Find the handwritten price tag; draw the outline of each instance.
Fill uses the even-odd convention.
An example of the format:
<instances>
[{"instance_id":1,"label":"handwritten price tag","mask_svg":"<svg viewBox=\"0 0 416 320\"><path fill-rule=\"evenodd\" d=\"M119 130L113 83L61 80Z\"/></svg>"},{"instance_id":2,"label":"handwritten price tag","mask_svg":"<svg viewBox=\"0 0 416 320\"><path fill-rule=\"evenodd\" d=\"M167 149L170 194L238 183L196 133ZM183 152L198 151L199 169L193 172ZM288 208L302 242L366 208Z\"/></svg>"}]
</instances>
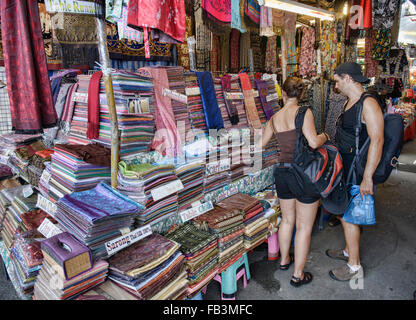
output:
<instances>
[{"instance_id":1,"label":"handwritten price tag","mask_svg":"<svg viewBox=\"0 0 416 320\"><path fill-rule=\"evenodd\" d=\"M63 231L50 221L49 219L45 218L41 224L38 228L38 230L45 238L49 238L57 234L59 234L63 232Z\"/></svg>"},{"instance_id":2,"label":"handwritten price tag","mask_svg":"<svg viewBox=\"0 0 416 320\"><path fill-rule=\"evenodd\" d=\"M136 229L129 233L112 240L105 243L106 250L108 255L111 255L121 250L142 239L152 234L152 230L150 226L143 226L143 227Z\"/></svg>"},{"instance_id":3,"label":"handwritten price tag","mask_svg":"<svg viewBox=\"0 0 416 320\"><path fill-rule=\"evenodd\" d=\"M213 205L211 201L210 201L203 203L198 206L193 207L187 210L182 211L179 215L181 218L183 223L192 219L209 211L213 209Z\"/></svg>"},{"instance_id":4,"label":"handwritten price tag","mask_svg":"<svg viewBox=\"0 0 416 320\"><path fill-rule=\"evenodd\" d=\"M53 217L54 217L57 211L57 206L49 200L41 195L42 194L38 194L37 202L36 206L46 212Z\"/></svg>"},{"instance_id":5,"label":"handwritten price tag","mask_svg":"<svg viewBox=\"0 0 416 320\"><path fill-rule=\"evenodd\" d=\"M153 198L154 201L157 201L166 197L178 191L183 189L184 187L181 181L182 180L175 180L173 181L168 183L168 184L155 188L151 190L151 194Z\"/></svg>"}]
</instances>

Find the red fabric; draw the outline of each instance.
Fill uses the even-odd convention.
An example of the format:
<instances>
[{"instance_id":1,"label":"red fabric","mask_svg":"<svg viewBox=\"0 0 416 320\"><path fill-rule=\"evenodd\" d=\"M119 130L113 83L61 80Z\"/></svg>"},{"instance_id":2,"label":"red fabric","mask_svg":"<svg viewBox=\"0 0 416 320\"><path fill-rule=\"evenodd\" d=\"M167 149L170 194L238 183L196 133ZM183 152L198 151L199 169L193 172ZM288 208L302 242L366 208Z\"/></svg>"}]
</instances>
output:
<instances>
[{"instance_id":1,"label":"red fabric","mask_svg":"<svg viewBox=\"0 0 416 320\"><path fill-rule=\"evenodd\" d=\"M404 141L407 142L405 141L413 140L416 134L416 121L413 121L412 124L407 127L404 132Z\"/></svg>"},{"instance_id":2,"label":"red fabric","mask_svg":"<svg viewBox=\"0 0 416 320\"><path fill-rule=\"evenodd\" d=\"M99 136L99 110L100 112L99 94L100 80L102 76L102 70L94 73L91 77L89 84L88 91L88 120L87 139L97 139Z\"/></svg>"},{"instance_id":3,"label":"red fabric","mask_svg":"<svg viewBox=\"0 0 416 320\"><path fill-rule=\"evenodd\" d=\"M35 133L42 132L44 128L54 127L57 121L57 115L54 107L51 88L48 73L37 0L0 0L0 9L2 42L7 85L10 103L12 126L16 133Z\"/></svg>"},{"instance_id":4,"label":"red fabric","mask_svg":"<svg viewBox=\"0 0 416 320\"><path fill-rule=\"evenodd\" d=\"M372 0L361 0L361 6L363 9L363 28L366 29L372 28Z\"/></svg>"},{"instance_id":5,"label":"red fabric","mask_svg":"<svg viewBox=\"0 0 416 320\"><path fill-rule=\"evenodd\" d=\"M129 0L127 20L127 25L135 27L146 27L160 30L174 39L180 42L184 42L186 25L185 22L186 18L185 5L184 0Z\"/></svg>"},{"instance_id":6,"label":"red fabric","mask_svg":"<svg viewBox=\"0 0 416 320\"><path fill-rule=\"evenodd\" d=\"M212 16L218 20L225 23L230 23L231 21L231 1L227 0L202 0L202 8L205 10Z\"/></svg>"},{"instance_id":7,"label":"red fabric","mask_svg":"<svg viewBox=\"0 0 416 320\"><path fill-rule=\"evenodd\" d=\"M241 34L239 30L234 28L231 30L230 39L230 68L231 72L238 72L239 66L239 57L240 47L239 49L240 36Z\"/></svg>"}]
</instances>

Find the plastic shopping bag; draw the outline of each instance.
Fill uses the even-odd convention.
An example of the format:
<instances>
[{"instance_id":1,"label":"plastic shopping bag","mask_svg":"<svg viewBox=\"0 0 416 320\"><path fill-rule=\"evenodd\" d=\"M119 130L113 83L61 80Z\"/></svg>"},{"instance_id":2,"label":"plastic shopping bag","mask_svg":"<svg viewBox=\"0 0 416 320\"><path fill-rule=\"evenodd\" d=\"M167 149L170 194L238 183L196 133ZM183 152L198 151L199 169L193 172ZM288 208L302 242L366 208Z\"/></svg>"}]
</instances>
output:
<instances>
[{"instance_id":1,"label":"plastic shopping bag","mask_svg":"<svg viewBox=\"0 0 416 320\"><path fill-rule=\"evenodd\" d=\"M349 223L359 225L372 225L376 224L374 204L374 199L372 195L365 195L361 198L359 185L353 185L350 190L351 198L347 209L343 217L343 220Z\"/></svg>"}]
</instances>

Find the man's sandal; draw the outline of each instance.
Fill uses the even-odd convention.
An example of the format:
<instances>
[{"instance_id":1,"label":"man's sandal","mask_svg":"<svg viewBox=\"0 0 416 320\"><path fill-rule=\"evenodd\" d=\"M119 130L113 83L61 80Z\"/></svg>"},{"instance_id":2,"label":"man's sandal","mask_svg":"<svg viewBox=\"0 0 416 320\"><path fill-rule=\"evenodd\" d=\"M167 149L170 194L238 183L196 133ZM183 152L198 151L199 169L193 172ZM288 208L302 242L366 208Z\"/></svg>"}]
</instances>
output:
<instances>
[{"instance_id":1,"label":"man's sandal","mask_svg":"<svg viewBox=\"0 0 416 320\"><path fill-rule=\"evenodd\" d=\"M293 255L289 255L290 261L289 263L284 265L280 265L280 270L288 270L290 266L294 261L294 257Z\"/></svg>"},{"instance_id":2,"label":"man's sandal","mask_svg":"<svg viewBox=\"0 0 416 320\"><path fill-rule=\"evenodd\" d=\"M290 282L291 285L297 287L307 284L311 282L313 278L312 274L308 272L304 272L304 278L302 279L298 278L294 276L292 276L292 278Z\"/></svg>"}]
</instances>

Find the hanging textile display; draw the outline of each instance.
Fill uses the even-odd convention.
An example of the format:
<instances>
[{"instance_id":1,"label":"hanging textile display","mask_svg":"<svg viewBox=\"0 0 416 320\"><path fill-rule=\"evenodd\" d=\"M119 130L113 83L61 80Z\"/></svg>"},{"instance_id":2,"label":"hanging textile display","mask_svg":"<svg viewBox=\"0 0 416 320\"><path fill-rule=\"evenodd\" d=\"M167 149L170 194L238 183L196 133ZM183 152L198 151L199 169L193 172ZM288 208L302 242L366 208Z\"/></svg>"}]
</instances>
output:
<instances>
[{"instance_id":1,"label":"hanging textile display","mask_svg":"<svg viewBox=\"0 0 416 320\"><path fill-rule=\"evenodd\" d=\"M337 58L336 54L337 50L337 44L335 24L333 21L323 21L322 30L321 52L322 56L322 70L327 72L329 76L332 76L333 72L337 65Z\"/></svg>"},{"instance_id":2,"label":"hanging textile display","mask_svg":"<svg viewBox=\"0 0 416 320\"><path fill-rule=\"evenodd\" d=\"M361 27L360 18L359 16L355 15L355 11L351 11L348 13L347 20L347 24L345 32L345 36L346 44L350 44L351 39L355 39L358 38L359 32L360 32L359 27ZM349 0L348 4L348 8L350 8L354 6L360 6L361 4L361 0ZM350 23L354 24L352 28L350 24Z\"/></svg>"},{"instance_id":3,"label":"hanging textile display","mask_svg":"<svg viewBox=\"0 0 416 320\"><path fill-rule=\"evenodd\" d=\"M399 9L399 5L400 1L398 0L393 0L389 1L374 1L373 6L374 17L373 20L373 28L377 30L382 29L390 29L393 27L394 19L396 13Z\"/></svg>"},{"instance_id":4,"label":"hanging textile display","mask_svg":"<svg viewBox=\"0 0 416 320\"><path fill-rule=\"evenodd\" d=\"M372 51L372 59L377 60L383 60L387 58L391 45L391 30L387 29L381 29L379 30L374 30L373 37L374 37L374 41Z\"/></svg>"},{"instance_id":5,"label":"hanging textile display","mask_svg":"<svg viewBox=\"0 0 416 320\"><path fill-rule=\"evenodd\" d=\"M275 35L273 29L273 19L272 10L274 9L265 6L261 6L260 9L260 36L265 36L270 37Z\"/></svg>"},{"instance_id":6,"label":"hanging textile display","mask_svg":"<svg viewBox=\"0 0 416 320\"><path fill-rule=\"evenodd\" d=\"M200 4L200 0L194 2L195 18L195 26L196 44L195 48L196 54L196 70L209 70L210 58L210 45L211 33L207 27L204 23L203 14L203 10Z\"/></svg>"},{"instance_id":7,"label":"hanging textile display","mask_svg":"<svg viewBox=\"0 0 416 320\"><path fill-rule=\"evenodd\" d=\"M284 17L284 31L286 43L287 57L287 76L291 76L297 71L296 50L296 24L297 14L288 12L285 12Z\"/></svg>"},{"instance_id":8,"label":"hanging textile display","mask_svg":"<svg viewBox=\"0 0 416 320\"><path fill-rule=\"evenodd\" d=\"M190 70L190 62L188 45L187 41L188 37L194 36L193 35L193 23L192 18L190 15L186 15L186 23L185 42L182 44L177 44L178 60L178 65L182 66L185 70Z\"/></svg>"},{"instance_id":9,"label":"hanging textile display","mask_svg":"<svg viewBox=\"0 0 416 320\"><path fill-rule=\"evenodd\" d=\"M284 26L284 18L285 12L281 10L276 9L272 9L272 19L273 31L276 35L280 36L283 34Z\"/></svg>"},{"instance_id":10,"label":"hanging textile display","mask_svg":"<svg viewBox=\"0 0 416 320\"><path fill-rule=\"evenodd\" d=\"M267 39L266 58L265 59L265 70L268 72L272 73L276 73L277 71L277 51L276 38L277 37L273 36L268 38Z\"/></svg>"},{"instance_id":11,"label":"hanging textile display","mask_svg":"<svg viewBox=\"0 0 416 320\"><path fill-rule=\"evenodd\" d=\"M247 73L241 73L239 74L241 86L243 92L245 104L246 111L249 124L252 129L261 129L262 127L261 122L258 115L256 106L254 98L254 93L250 81L249 77Z\"/></svg>"},{"instance_id":12,"label":"hanging textile display","mask_svg":"<svg viewBox=\"0 0 416 320\"><path fill-rule=\"evenodd\" d=\"M235 73L237 73L239 68L240 49L239 44L240 46L240 38L241 32L237 29L233 29L231 30L230 39L230 72Z\"/></svg>"},{"instance_id":13,"label":"hanging textile display","mask_svg":"<svg viewBox=\"0 0 416 320\"><path fill-rule=\"evenodd\" d=\"M360 5L363 10L362 23L363 30L364 29L370 29L373 27L372 14L372 0L361 0L361 4Z\"/></svg>"},{"instance_id":14,"label":"hanging textile display","mask_svg":"<svg viewBox=\"0 0 416 320\"><path fill-rule=\"evenodd\" d=\"M166 155L170 157L175 157L182 152L182 146L176 125L175 118L171 103L171 99L167 96L165 96L163 92L165 88L169 88L169 83L166 69L162 67L153 68L147 67L138 70L142 72L150 74L153 82L156 103L155 114L156 133L153 141L151 147L155 150L159 151L162 155Z\"/></svg>"},{"instance_id":15,"label":"hanging textile display","mask_svg":"<svg viewBox=\"0 0 416 320\"><path fill-rule=\"evenodd\" d=\"M257 0L245 0L244 7L244 11L246 16L253 22L258 25L260 24L260 6Z\"/></svg>"},{"instance_id":16,"label":"hanging textile display","mask_svg":"<svg viewBox=\"0 0 416 320\"><path fill-rule=\"evenodd\" d=\"M302 30L302 35L301 50L299 62L300 66L300 75L306 77L311 77L315 75L315 68L316 68L314 64L315 56L314 43L315 45L315 33L314 28L302 27L301 32Z\"/></svg>"},{"instance_id":17,"label":"hanging textile display","mask_svg":"<svg viewBox=\"0 0 416 320\"><path fill-rule=\"evenodd\" d=\"M137 41L126 39L119 39L117 25L107 22L107 43L110 59L117 60L140 61L163 61L163 62L172 60L172 44L158 42L151 39L149 41L150 58L145 58L145 45ZM135 66L133 69L137 69Z\"/></svg>"},{"instance_id":18,"label":"hanging textile display","mask_svg":"<svg viewBox=\"0 0 416 320\"><path fill-rule=\"evenodd\" d=\"M365 43L365 54L366 74L365 74L367 78L375 77L377 74L378 61L373 59L372 56L373 47L374 43L374 30L367 30L366 34Z\"/></svg>"},{"instance_id":19,"label":"hanging textile display","mask_svg":"<svg viewBox=\"0 0 416 320\"><path fill-rule=\"evenodd\" d=\"M257 79L255 80L261 103L263 111L268 121L272 117L274 113L274 112L272 107L268 100L269 91L267 82L263 80L259 80Z\"/></svg>"},{"instance_id":20,"label":"hanging textile display","mask_svg":"<svg viewBox=\"0 0 416 320\"><path fill-rule=\"evenodd\" d=\"M222 118L220 110L217 102L213 80L210 72L196 72L201 93L202 103L204 111L206 123L208 129L220 129L224 127Z\"/></svg>"},{"instance_id":21,"label":"hanging textile display","mask_svg":"<svg viewBox=\"0 0 416 320\"><path fill-rule=\"evenodd\" d=\"M22 1L3 0L0 6L3 52L11 114L12 128L18 133L35 133L42 132L44 128L54 127L57 121L57 116L53 103L53 99L48 74L37 1L26 0Z\"/></svg>"},{"instance_id":22,"label":"hanging textile display","mask_svg":"<svg viewBox=\"0 0 416 320\"><path fill-rule=\"evenodd\" d=\"M241 34L240 39L240 69L247 68L249 67L250 63L249 57L250 43L250 32L246 32Z\"/></svg>"},{"instance_id":23,"label":"hanging textile display","mask_svg":"<svg viewBox=\"0 0 416 320\"><path fill-rule=\"evenodd\" d=\"M49 69L50 69L50 65L54 64L58 66L58 67L62 64L62 60L61 51L59 47L59 44L53 36L53 31L51 23L51 18L50 14L46 10L45 3L39 3L39 12L41 23L44 46L46 57Z\"/></svg>"},{"instance_id":24,"label":"hanging textile display","mask_svg":"<svg viewBox=\"0 0 416 320\"><path fill-rule=\"evenodd\" d=\"M231 0L231 28L237 29L242 33L246 32L245 28L243 27L241 14L240 11L240 6L242 1L245 1L243 0Z\"/></svg>"},{"instance_id":25,"label":"hanging textile display","mask_svg":"<svg viewBox=\"0 0 416 320\"><path fill-rule=\"evenodd\" d=\"M228 71L230 67L230 32L227 32L220 36L220 47L221 45L220 52L221 56L220 61L220 71L224 72L228 72Z\"/></svg>"},{"instance_id":26,"label":"hanging textile display","mask_svg":"<svg viewBox=\"0 0 416 320\"><path fill-rule=\"evenodd\" d=\"M98 42L95 17L91 15L85 15L66 13L55 13L51 18L54 38L56 38L59 43L62 50L62 62L64 68L71 68L75 66L88 66L89 69L94 69L94 62L99 60L98 49Z\"/></svg>"},{"instance_id":27,"label":"hanging textile display","mask_svg":"<svg viewBox=\"0 0 416 320\"><path fill-rule=\"evenodd\" d=\"M131 40L136 41L141 44L143 43L143 32L140 31L136 29L129 27L127 23L127 18L128 12L127 7L123 6L123 8L121 12L121 17L114 20L117 24L118 34L120 39L127 39Z\"/></svg>"},{"instance_id":28,"label":"hanging textile display","mask_svg":"<svg viewBox=\"0 0 416 320\"><path fill-rule=\"evenodd\" d=\"M206 12L207 15L210 19L219 23L231 23L231 5L230 0L202 0L202 7Z\"/></svg>"},{"instance_id":29,"label":"hanging textile display","mask_svg":"<svg viewBox=\"0 0 416 320\"><path fill-rule=\"evenodd\" d=\"M261 49L261 39L259 33L257 32L250 31L250 47L252 50L253 62L254 72L259 71L264 69L264 58L265 54Z\"/></svg>"},{"instance_id":30,"label":"hanging textile display","mask_svg":"<svg viewBox=\"0 0 416 320\"><path fill-rule=\"evenodd\" d=\"M212 33L212 38L210 56L210 71L212 72L219 71L221 67L220 65L221 63L221 51L220 38Z\"/></svg>"}]
</instances>

